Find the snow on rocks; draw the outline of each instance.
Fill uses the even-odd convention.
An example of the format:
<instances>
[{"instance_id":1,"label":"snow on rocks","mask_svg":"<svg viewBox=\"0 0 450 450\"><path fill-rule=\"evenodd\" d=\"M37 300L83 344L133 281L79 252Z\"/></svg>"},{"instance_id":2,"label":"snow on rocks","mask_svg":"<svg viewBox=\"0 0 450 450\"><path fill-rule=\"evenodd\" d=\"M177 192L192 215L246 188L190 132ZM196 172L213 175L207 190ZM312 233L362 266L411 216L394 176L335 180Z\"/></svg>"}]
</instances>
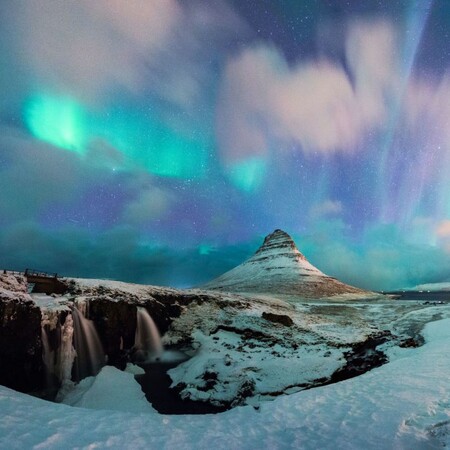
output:
<instances>
[{"instance_id":1,"label":"snow on rocks","mask_svg":"<svg viewBox=\"0 0 450 450\"><path fill-rule=\"evenodd\" d=\"M20 300L30 300L30 296L28 294L28 285L25 277L19 274L2 271L0 274L0 298L3 300L11 300L15 299Z\"/></svg>"},{"instance_id":2,"label":"snow on rocks","mask_svg":"<svg viewBox=\"0 0 450 450\"><path fill-rule=\"evenodd\" d=\"M283 393L293 392L327 382L336 371L345 367L355 344L362 344L376 331L362 320L356 322L352 330L350 323L346 323L344 333L340 327L350 319L340 320L328 315L321 315L298 310L289 303L278 300L271 302L267 296L263 298L223 294L217 303L213 297L210 301L191 305L174 321L162 341L167 345L185 345L191 358L168 372L173 381L172 386L178 390L183 398L198 401L206 401L218 406L234 406L272 398Z\"/></svg>"}]
</instances>

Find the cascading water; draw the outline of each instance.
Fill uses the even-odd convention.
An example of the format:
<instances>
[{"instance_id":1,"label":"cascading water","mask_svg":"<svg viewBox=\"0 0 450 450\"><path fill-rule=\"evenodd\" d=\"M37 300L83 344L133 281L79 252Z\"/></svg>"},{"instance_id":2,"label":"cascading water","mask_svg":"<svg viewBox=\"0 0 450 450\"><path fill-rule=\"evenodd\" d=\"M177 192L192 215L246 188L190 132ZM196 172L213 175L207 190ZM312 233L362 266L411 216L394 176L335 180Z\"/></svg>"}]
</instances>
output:
<instances>
[{"instance_id":1,"label":"cascading water","mask_svg":"<svg viewBox=\"0 0 450 450\"><path fill-rule=\"evenodd\" d=\"M73 322L71 314L67 315L62 324L59 317L59 311L44 310L42 314L41 331L41 335L43 351L42 358L43 358L46 380L46 387L50 391L65 383L70 380L72 367L75 356L75 352L72 345L73 335Z\"/></svg>"},{"instance_id":2,"label":"cascading water","mask_svg":"<svg viewBox=\"0 0 450 450\"><path fill-rule=\"evenodd\" d=\"M48 336L47 332L43 323L41 325L42 355L42 358L44 363L45 375L46 387L50 388L52 384L52 373L54 373L55 365L54 356L54 352L50 350L50 345Z\"/></svg>"},{"instance_id":3,"label":"cascading water","mask_svg":"<svg viewBox=\"0 0 450 450\"><path fill-rule=\"evenodd\" d=\"M96 375L105 363L105 355L98 334L92 321L87 319L81 310L73 307L72 313L74 328L73 343L76 353L73 369L73 377L76 382L88 376ZM80 309L86 307L82 303Z\"/></svg>"},{"instance_id":4,"label":"cascading water","mask_svg":"<svg viewBox=\"0 0 450 450\"><path fill-rule=\"evenodd\" d=\"M137 322L134 349L134 359L138 361L147 361L154 357L156 358L162 355L163 347L160 335L155 323L146 309L142 307L137 307Z\"/></svg>"}]
</instances>

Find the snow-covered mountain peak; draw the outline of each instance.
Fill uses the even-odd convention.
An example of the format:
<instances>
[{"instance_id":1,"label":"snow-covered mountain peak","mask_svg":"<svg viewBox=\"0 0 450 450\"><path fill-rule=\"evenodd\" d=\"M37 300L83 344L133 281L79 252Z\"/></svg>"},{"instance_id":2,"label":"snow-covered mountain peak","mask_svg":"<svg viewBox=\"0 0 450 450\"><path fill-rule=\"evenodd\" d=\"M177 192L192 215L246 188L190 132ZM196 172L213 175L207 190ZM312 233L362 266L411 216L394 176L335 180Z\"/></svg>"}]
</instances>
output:
<instances>
[{"instance_id":1,"label":"snow-covered mountain peak","mask_svg":"<svg viewBox=\"0 0 450 450\"><path fill-rule=\"evenodd\" d=\"M326 275L310 263L303 254L299 251L290 235L279 229L277 229L265 238L262 245L253 256L238 266L206 284L201 287L207 289L214 289L232 292L253 292L291 295L308 298L318 298L346 294L353 294L360 295L367 294L367 292L340 282Z\"/></svg>"},{"instance_id":2,"label":"snow-covered mountain peak","mask_svg":"<svg viewBox=\"0 0 450 450\"><path fill-rule=\"evenodd\" d=\"M294 255L300 259L307 260L299 251L290 235L282 230L276 229L275 231L265 237L264 241L262 245L257 251L255 255L287 255Z\"/></svg>"},{"instance_id":3,"label":"snow-covered mountain peak","mask_svg":"<svg viewBox=\"0 0 450 450\"><path fill-rule=\"evenodd\" d=\"M264 270L264 276L282 275L289 273L293 275L307 275L314 274L323 276L324 274L308 262L306 258L298 249L295 243L289 234L277 228L275 231L265 237L264 242L251 258L235 269L237 269L243 266L250 266L257 270Z\"/></svg>"}]
</instances>

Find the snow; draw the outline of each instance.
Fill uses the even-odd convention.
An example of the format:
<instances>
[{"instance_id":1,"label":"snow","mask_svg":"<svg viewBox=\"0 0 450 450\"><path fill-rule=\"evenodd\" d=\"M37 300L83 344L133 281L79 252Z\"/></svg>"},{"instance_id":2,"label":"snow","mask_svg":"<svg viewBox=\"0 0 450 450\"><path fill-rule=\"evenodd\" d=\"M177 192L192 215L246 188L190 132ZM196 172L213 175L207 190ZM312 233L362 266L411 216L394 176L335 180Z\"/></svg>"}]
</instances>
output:
<instances>
[{"instance_id":1,"label":"snow","mask_svg":"<svg viewBox=\"0 0 450 450\"><path fill-rule=\"evenodd\" d=\"M138 296L147 296L153 292L151 291L180 293L180 290L172 288L148 285L136 284L112 280L79 278L67 278L66 281L74 281L78 287L92 289L96 289L100 287L117 291L119 291Z\"/></svg>"},{"instance_id":2,"label":"snow","mask_svg":"<svg viewBox=\"0 0 450 450\"><path fill-rule=\"evenodd\" d=\"M314 449L437 449L450 445L450 360L447 349L450 345L450 318L428 324L424 331L426 345L415 349L400 349L392 362L356 378L278 398L271 402L262 403L258 411L251 406L239 407L218 415L188 416L167 416L154 413L135 413L86 409L51 403L0 387L0 448L11 449L34 448L38 449L89 448L135 449L154 448L168 449L177 448L190 449L291 448ZM122 395L122 390L128 392L129 384L134 386L130 395L136 395L135 383L131 376L121 379L116 372L107 370L100 375L105 383L109 383L109 389L94 389L96 402L103 408L127 401Z\"/></svg>"},{"instance_id":3,"label":"snow","mask_svg":"<svg viewBox=\"0 0 450 450\"><path fill-rule=\"evenodd\" d=\"M143 375L145 374L145 370L141 368L141 367L131 363L127 363L125 370L125 371L134 375Z\"/></svg>"},{"instance_id":4,"label":"snow","mask_svg":"<svg viewBox=\"0 0 450 450\"><path fill-rule=\"evenodd\" d=\"M80 407L90 409L107 410L140 413L157 413L146 399L144 394L132 373L123 372L116 368L111 366L104 366L96 377L87 377L77 384L72 386L72 389L66 389L65 395L62 399L62 403L72 406Z\"/></svg>"},{"instance_id":5,"label":"snow","mask_svg":"<svg viewBox=\"0 0 450 450\"><path fill-rule=\"evenodd\" d=\"M30 296L33 301L41 310L46 312L55 311L60 311L65 310L70 311L68 304L68 298L64 296L57 296L53 297L53 296L42 293L31 293Z\"/></svg>"},{"instance_id":6,"label":"snow","mask_svg":"<svg viewBox=\"0 0 450 450\"><path fill-rule=\"evenodd\" d=\"M385 329L372 325L372 319L366 320L364 308L375 308L373 301L358 305L340 304L315 301L294 305L265 296L230 296L235 300L228 303L228 295L224 294L219 304L213 301L190 305L179 317L173 320L170 328L163 338L163 343L168 346L181 343L189 336L195 351L189 352L190 359L168 372L175 386L184 382L181 396L195 400L206 400L217 405L238 401L243 402L272 398L276 393L297 391L329 377L346 363L344 353L348 352L352 344L365 341L368 336ZM287 326L264 319L263 313L269 313L279 316L286 316L292 320L293 326ZM391 319L396 312L390 309L390 300L376 306L380 310L389 310ZM249 385L253 393L251 399L242 398L239 393L243 390L249 391ZM214 381L208 381L212 374L218 374ZM414 306L409 302L408 307Z\"/></svg>"},{"instance_id":7,"label":"snow","mask_svg":"<svg viewBox=\"0 0 450 450\"><path fill-rule=\"evenodd\" d=\"M30 300L31 298L28 293L27 284L25 277L19 274L12 273L3 271L0 271L0 298L3 300L13 300L17 299L26 300Z\"/></svg>"},{"instance_id":8,"label":"snow","mask_svg":"<svg viewBox=\"0 0 450 450\"><path fill-rule=\"evenodd\" d=\"M344 364L343 351L348 350L344 348L336 349L323 344L310 345L299 348L277 344L269 345L255 339L245 342L239 334L227 331L220 331L212 335L204 335L200 330L192 334L195 343L199 348L196 354L191 358L168 372L175 386L179 383L185 383L189 386L182 391L182 397L194 400L207 401L217 405L239 401L243 387L251 388L253 398L249 401L262 400L264 396L271 398L275 392L282 392L289 388L292 392L311 383L318 378L329 377ZM206 389L207 382L205 374L213 374L214 390Z\"/></svg>"}]
</instances>

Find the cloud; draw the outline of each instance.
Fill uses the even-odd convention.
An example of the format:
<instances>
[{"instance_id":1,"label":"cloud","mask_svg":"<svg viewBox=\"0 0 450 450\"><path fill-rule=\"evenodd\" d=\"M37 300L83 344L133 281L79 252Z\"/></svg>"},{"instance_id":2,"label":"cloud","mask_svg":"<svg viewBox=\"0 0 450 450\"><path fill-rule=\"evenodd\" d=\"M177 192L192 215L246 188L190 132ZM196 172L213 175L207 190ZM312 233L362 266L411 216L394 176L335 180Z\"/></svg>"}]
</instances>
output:
<instances>
[{"instance_id":1,"label":"cloud","mask_svg":"<svg viewBox=\"0 0 450 450\"><path fill-rule=\"evenodd\" d=\"M354 92L356 99L359 120L369 128L382 126L389 114L388 105L395 100L401 87L401 70L398 57L399 45L399 37L392 23L382 20L374 22L366 21L353 21L349 27L346 42L346 58L354 83Z\"/></svg>"},{"instance_id":2,"label":"cloud","mask_svg":"<svg viewBox=\"0 0 450 450\"><path fill-rule=\"evenodd\" d=\"M248 257L252 249L250 245L224 247L206 255L198 247L182 248L175 248L142 241L141 233L133 227L125 226L118 226L94 236L88 230L70 226L61 227L56 234L32 221L23 221L3 229L0 235L0 250L3 267L16 270L21 270L31 267L50 272L57 272L62 276L113 279L137 283L185 287L205 282L232 268Z\"/></svg>"},{"instance_id":3,"label":"cloud","mask_svg":"<svg viewBox=\"0 0 450 450\"><path fill-rule=\"evenodd\" d=\"M447 219L440 222L437 226L435 230L435 232L437 239L437 244L443 248L444 248L447 253L450 254L450 220Z\"/></svg>"},{"instance_id":4,"label":"cloud","mask_svg":"<svg viewBox=\"0 0 450 450\"><path fill-rule=\"evenodd\" d=\"M123 219L125 223L129 223L137 225L144 225L149 223L153 220L158 220L166 216L170 211L176 199L172 193L159 187L150 187L141 191L135 199L126 205L123 215Z\"/></svg>"},{"instance_id":5,"label":"cloud","mask_svg":"<svg viewBox=\"0 0 450 450\"><path fill-rule=\"evenodd\" d=\"M437 236L441 238L445 238L450 237L450 220L445 220L440 223L437 228L436 231Z\"/></svg>"},{"instance_id":6,"label":"cloud","mask_svg":"<svg viewBox=\"0 0 450 450\"><path fill-rule=\"evenodd\" d=\"M323 202L315 205L310 209L310 216L315 219L325 216L333 216L341 214L343 211L343 206L341 201L335 200L324 200Z\"/></svg>"},{"instance_id":7,"label":"cloud","mask_svg":"<svg viewBox=\"0 0 450 450\"><path fill-rule=\"evenodd\" d=\"M75 153L59 149L36 140L14 128L2 126L0 130L0 150L3 164L0 165L0 226L26 220L51 222L53 228L63 225L74 215L77 219L85 217L85 223L80 222L80 226L85 226L89 222L91 226L113 226L116 220L120 220L126 224L136 226L148 224L154 219L165 217L172 207L176 198L169 188L157 187L155 178L143 171L119 171L115 168L120 165L120 158L114 150L108 147L97 146L81 156Z\"/></svg>"},{"instance_id":8,"label":"cloud","mask_svg":"<svg viewBox=\"0 0 450 450\"><path fill-rule=\"evenodd\" d=\"M380 225L374 224L366 229L363 236L355 240L350 230L338 220L329 220L316 223L315 231L307 235L296 238L299 248L310 260L314 264L327 274L338 278L348 283L365 288L375 290L392 290L417 285L419 280L428 280L425 282L437 282L447 279L450 268L450 256L442 247L431 245L414 243L408 240L409 236L395 225Z\"/></svg>"},{"instance_id":9,"label":"cloud","mask_svg":"<svg viewBox=\"0 0 450 450\"><path fill-rule=\"evenodd\" d=\"M91 95L97 96L112 86L122 86L133 91L140 90L145 83L145 72L144 63L147 59L151 61L168 39L172 29L178 25L181 13L176 2L172 0L134 0L127 2L100 0L92 3L86 0L62 2L47 0L39 0L26 5L18 3L14 11L18 33L17 37L23 64L29 69L37 81L64 90L75 90L74 94Z\"/></svg>"},{"instance_id":10,"label":"cloud","mask_svg":"<svg viewBox=\"0 0 450 450\"><path fill-rule=\"evenodd\" d=\"M3 157L6 162L0 170L0 216L2 221L11 221L33 217L40 209L48 204L73 200L83 188L79 184L80 179L85 181L90 178L90 170L83 172L77 157L73 154L58 151L48 145L40 143L17 131L8 127L0 127L0 150Z\"/></svg>"},{"instance_id":11,"label":"cloud","mask_svg":"<svg viewBox=\"0 0 450 450\"><path fill-rule=\"evenodd\" d=\"M85 102L100 103L119 93L134 96L151 93L154 97L189 111L193 103L204 102L205 85L211 85L211 78L215 78L213 64L218 59L226 45L245 30L245 25L232 9L222 2L191 2L187 5L175 0L95 0L70 0L62 2L53 0L38 0L31 2L19 1L3 5L5 21L15 24L8 30L8 39L15 55L13 71L24 73L28 79L28 89L46 89L73 95Z\"/></svg>"},{"instance_id":12,"label":"cloud","mask_svg":"<svg viewBox=\"0 0 450 450\"><path fill-rule=\"evenodd\" d=\"M218 144L226 162L257 155L267 155L271 146L277 148L290 147L296 143L304 153L317 153L351 152L362 141L367 133L382 126L387 117L387 98L397 87L399 74L395 61L396 40L393 26L384 21L370 22L355 22L349 26L346 51L349 73L340 65L322 58L310 61L300 61L292 68L277 49L261 44L252 48L247 48L229 62L224 75L220 93L216 122Z\"/></svg>"}]
</instances>

